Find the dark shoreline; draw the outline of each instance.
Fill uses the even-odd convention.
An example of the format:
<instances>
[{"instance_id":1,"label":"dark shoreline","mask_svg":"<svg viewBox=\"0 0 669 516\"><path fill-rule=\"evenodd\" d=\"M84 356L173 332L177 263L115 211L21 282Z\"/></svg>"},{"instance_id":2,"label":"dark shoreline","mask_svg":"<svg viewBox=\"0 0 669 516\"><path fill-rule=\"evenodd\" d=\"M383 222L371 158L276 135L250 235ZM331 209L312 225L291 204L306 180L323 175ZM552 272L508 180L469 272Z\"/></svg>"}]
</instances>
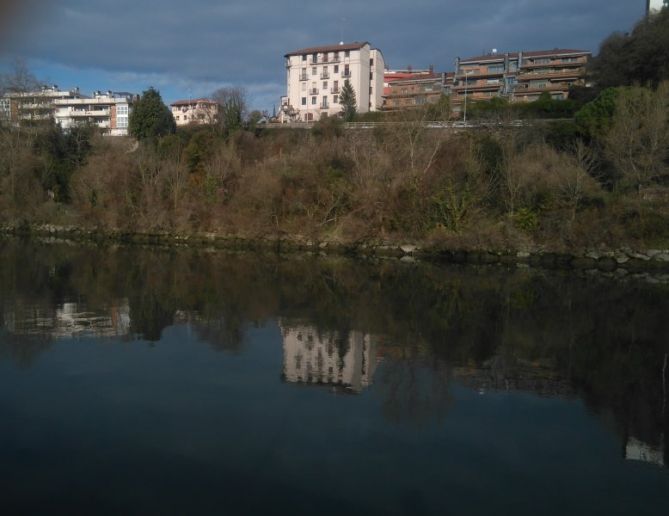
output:
<instances>
[{"instance_id":1,"label":"dark shoreline","mask_svg":"<svg viewBox=\"0 0 669 516\"><path fill-rule=\"evenodd\" d=\"M633 250L626 248L615 250L588 250L565 252L556 252L540 250L519 251L515 250L467 250L438 247L425 247L412 243L398 244L390 242L371 242L343 243L323 241L319 242L293 236L247 238L207 233L186 235L163 232L148 233L119 231L91 230L76 227L45 225L27 225L15 226L5 225L0 227L0 235L6 236L43 239L102 245L115 245L119 244L164 247L206 248L210 249L271 252L279 254L306 253L371 258L391 258L409 261L417 259L429 261L459 264L490 265L494 264L528 266L550 269L573 270L597 270L603 272L612 272L620 270L630 273L644 272L669 273L669 250Z\"/></svg>"}]
</instances>

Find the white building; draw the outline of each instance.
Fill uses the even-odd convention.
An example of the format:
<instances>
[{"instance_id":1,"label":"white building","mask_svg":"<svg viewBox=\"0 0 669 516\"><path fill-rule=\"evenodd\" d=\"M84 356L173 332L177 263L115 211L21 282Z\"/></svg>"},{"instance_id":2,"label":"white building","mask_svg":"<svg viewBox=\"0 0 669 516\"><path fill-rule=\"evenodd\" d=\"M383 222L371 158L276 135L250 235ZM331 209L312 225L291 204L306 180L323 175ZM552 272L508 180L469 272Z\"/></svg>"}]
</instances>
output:
<instances>
[{"instance_id":1,"label":"white building","mask_svg":"<svg viewBox=\"0 0 669 516\"><path fill-rule=\"evenodd\" d=\"M656 13L660 11L665 7L669 5L669 0L647 0L647 10L648 14L652 14Z\"/></svg>"},{"instance_id":2,"label":"white building","mask_svg":"<svg viewBox=\"0 0 669 516\"><path fill-rule=\"evenodd\" d=\"M315 328L307 326L288 326L280 322L283 339L283 377L287 382L296 383L328 385L345 388L352 392L360 392L371 384L377 361L376 347L373 337L355 330L343 335L337 332L320 335Z\"/></svg>"},{"instance_id":3,"label":"white building","mask_svg":"<svg viewBox=\"0 0 669 516\"><path fill-rule=\"evenodd\" d=\"M202 99L177 100L170 105L172 114L175 120L177 126L182 126L192 124L200 125L207 124L212 124L216 121L218 114L218 104L213 100L201 98Z\"/></svg>"},{"instance_id":4,"label":"white building","mask_svg":"<svg viewBox=\"0 0 669 516\"><path fill-rule=\"evenodd\" d=\"M10 92L5 94L0 102L0 120L15 126L22 125L33 125L48 122L53 118L55 100L74 99L81 97L78 88L71 90L60 90L56 84L52 86L44 86L40 90L27 92Z\"/></svg>"},{"instance_id":5,"label":"white building","mask_svg":"<svg viewBox=\"0 0 669 516\"><path fill-rule=\"evenodd\" d=\"M381 109L385 64L381 51L373 48L366 42L350 43L300 49L285 55L287 90L287 103L282 103L282 112L291 112L293 116L287 117L292 121L315 121L325 114L331 116L339 114L342 108L339 102L339 95L345 81L350 81L356 96L358 114Z\"/></svg>"},{"instance_id":6,"label":"white building","mask_svg":"<svg viewBox=\"0 0 669 516\"><path fill-rule=\"evenodd\" d=\"M58 99L54 101L54 117L56 122L64 131L77 126L87 124L98 127L103 134L114 136L128 136L128 121L134 95L127 93L114 93L110 91L104 93L95 91L92 98L80 98Z\"/></svg>"}]
</instances>

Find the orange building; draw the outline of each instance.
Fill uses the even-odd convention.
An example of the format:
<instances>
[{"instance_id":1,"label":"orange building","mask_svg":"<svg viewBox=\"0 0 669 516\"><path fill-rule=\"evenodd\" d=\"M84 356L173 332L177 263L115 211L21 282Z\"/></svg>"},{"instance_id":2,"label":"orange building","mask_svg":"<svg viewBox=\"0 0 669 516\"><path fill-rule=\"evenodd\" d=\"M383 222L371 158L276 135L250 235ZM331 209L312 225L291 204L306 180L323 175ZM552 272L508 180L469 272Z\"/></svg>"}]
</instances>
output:
<instances>
[{"instance_id":1,"label":"orange building","mask_svg":"<svg viewBox=\"0 0 669 516\"><path fill-rule=\"evenodd\" d=\"M452 104L458 112L466 96L469 101L489 100L495 97L503 97L513 102L530 102L538 99L541 94L547 92L555 99L567 99L571 85L585 85L586 66L591 55L590 51L566 49L553 49L553 50L500 53L494 50L490 54L462 59L458 58L452 86Z\"/></svg>"}]
</instances>

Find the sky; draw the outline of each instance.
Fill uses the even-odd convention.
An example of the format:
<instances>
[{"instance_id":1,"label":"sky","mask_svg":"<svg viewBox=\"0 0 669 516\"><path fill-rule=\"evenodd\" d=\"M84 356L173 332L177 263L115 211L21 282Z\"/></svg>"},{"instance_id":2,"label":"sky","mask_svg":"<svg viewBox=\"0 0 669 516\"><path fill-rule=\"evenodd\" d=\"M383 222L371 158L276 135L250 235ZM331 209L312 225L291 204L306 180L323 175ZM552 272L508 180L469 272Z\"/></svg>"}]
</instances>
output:
<instances>
[{"instance_id":1,"label":"sky","mask_svg":"<svg viewBox=\"0 0 669 516\"><path fill-rule=\"evenodd\" d=\"M382 51L389 68L426 68L432 64L437 71L453 71L455 59L488 52L493 48L502 51L571 48L597 51L601 41L613 31L627 31L645 14L646 0L365 0L107 0L19 0L20 8L8 12L0 9L0 70L17 57L24 59L37 78L64 88L80 87L84 93L100 90L141 92L151 86L158 88L168 103L178 99L208 96L220 86L244 86L252 108L272 110L286 90L283 54L304 47L366 40ZM0 0L1 9L10 0Z\"/></svg>"}]
</instances>

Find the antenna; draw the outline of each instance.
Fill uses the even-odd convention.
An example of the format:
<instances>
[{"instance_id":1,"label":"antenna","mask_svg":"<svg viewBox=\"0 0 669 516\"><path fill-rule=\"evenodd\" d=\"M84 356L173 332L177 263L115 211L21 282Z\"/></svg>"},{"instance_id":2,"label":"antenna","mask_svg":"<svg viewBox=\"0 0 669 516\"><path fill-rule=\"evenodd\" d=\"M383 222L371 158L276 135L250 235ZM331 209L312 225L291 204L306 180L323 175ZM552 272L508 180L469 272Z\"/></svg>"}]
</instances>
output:
<instances>
[{"instance_id":1,"label":"antenna","mask_svg":"<svg viewBox=\"0 0 669 516\"><path fill-rule=\"evenodd\" d=\"M344 27L346 20L346 18L345 17L341 17L340 22L340 37L339 41L341 46L344 42Z\"/></svg>"}]
</instances>

